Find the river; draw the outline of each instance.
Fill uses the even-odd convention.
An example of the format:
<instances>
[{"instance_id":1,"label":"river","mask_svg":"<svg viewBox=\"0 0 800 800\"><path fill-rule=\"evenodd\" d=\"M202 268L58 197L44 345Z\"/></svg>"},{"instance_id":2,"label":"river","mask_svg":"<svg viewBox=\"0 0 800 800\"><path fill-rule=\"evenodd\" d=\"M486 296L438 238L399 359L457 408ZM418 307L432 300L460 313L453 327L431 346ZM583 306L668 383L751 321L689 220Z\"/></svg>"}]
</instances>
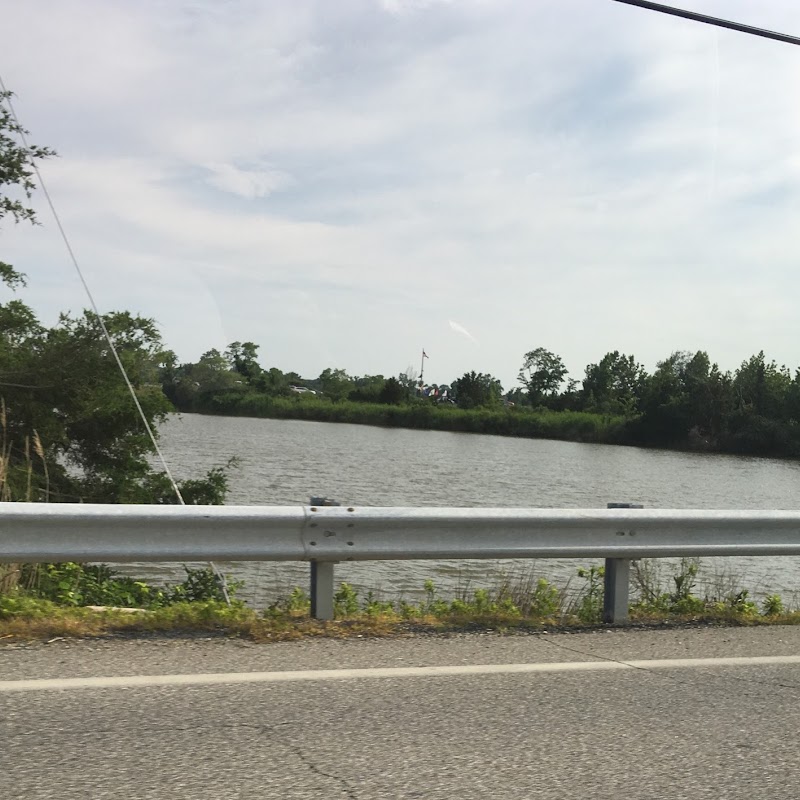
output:
<instances>
[{"instance_id":1,"label":"river","mask_svg":"<svg viewBox=\"0 0 800 800\"><path fill-rule=\"evenodd\" d=\"M235 457L240 461L230 474L229 504L306 505L311 495L328 496L348 505L602 508L608 501L641 503L652 508L711 509L800 509L800 463L763 458L688 453L554 441L312 422L172 414L161 429L163 452L177 478L196 476ZM417 597L427 577L448 593L467 587L489 585L506 573L532 572L574 589L577 585L576 568L592 561L548 560L531 563L464 561L430 562L370 562L337 565L336 578L383 597ZM764 558L707 559L701 564L700 587L740 583L757 596L777 591L790 601L797 586L799 558ZM238 563L219 565L226 572L247 583L240 596L257 606L263 606L297 586L307 586L307 564ZM157 582L176 581L183 572L174 565L127 565L123 571ZM663 570L665 581L669 576L668 564Z\"/></svg>"}]
</instances>

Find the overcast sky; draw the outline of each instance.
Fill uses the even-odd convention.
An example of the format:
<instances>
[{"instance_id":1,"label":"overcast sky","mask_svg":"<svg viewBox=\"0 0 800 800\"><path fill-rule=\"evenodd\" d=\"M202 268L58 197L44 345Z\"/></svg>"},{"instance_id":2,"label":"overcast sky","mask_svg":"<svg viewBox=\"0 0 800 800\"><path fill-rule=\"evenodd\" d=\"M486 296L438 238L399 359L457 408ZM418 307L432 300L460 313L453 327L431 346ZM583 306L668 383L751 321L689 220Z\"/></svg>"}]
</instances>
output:
<instances>
[{"instance_id":1,"label":"overcast sky","mask_svg":"<svg viewBox=\"0 0 800 800\"><path fill-rule=\"evenodd\" d=\"M470 369L492 373L513 389L524 353L541 345L561 355L574 378L612 349L634 354L649 369L673 351L704 349L726 369L761 349L781 363L800 366L800 47L730 32L604 0L286 0L138 0L0 0L0 72L34 141L56 148L60 157L43 165L46 181L101 310L127 309L154 317L181 360L195 360L208 349L247 339L260 345L261 363L313 377L329 365L356 374L398 374L427 351L425 379L446 383ZM51 324L60 310L80 311L87 303L48 212L37 197L42 228L6 223L0 234L0 255L29 276L23 296ZM685 7L800 36L800 3L794 0L682 0Z\"/></svg>"}]
</instances>

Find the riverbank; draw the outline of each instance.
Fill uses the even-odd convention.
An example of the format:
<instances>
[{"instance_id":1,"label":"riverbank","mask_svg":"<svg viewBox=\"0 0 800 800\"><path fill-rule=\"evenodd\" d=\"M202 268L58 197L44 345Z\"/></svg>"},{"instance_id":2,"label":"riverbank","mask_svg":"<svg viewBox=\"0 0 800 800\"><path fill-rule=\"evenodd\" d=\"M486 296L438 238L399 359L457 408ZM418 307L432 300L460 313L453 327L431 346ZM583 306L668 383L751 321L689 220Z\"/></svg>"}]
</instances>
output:
<instances>
[{"instance_id":1,"label":"riverbank","mask_svg":"<svg viewBox=\"0 0 800 800\"><path fill-rule=\"evenodd\" d=\"M42 606L0 619L0 647L22 641L44 641L109 637L141 637L164 636L185 638L214 636L241 639L263 643L292 641L314 638L375 638L479 632L492 632L511 635L525 633L590 630L609 627L600 623L585 623L575 619L547 619L525 618L500 612L479 614L457 613L401 618L391 613L369 614L365 612L332 621L315 621L300 613L275 617L260 615L252 609L244 607L229 608L220 602L188 604L161 611L135 614L119 609L70 609ZM800 624L800 612L794 611L776 615L711 610L692 614L662 613L644 613L632 608L630 621L626 627L641 629L676 628L680 627L794 625Z\"/></svg>"},{"instance_id":2,"label":"riverbank","mask_svg":"<svg viewBox=\"0 0 800 800\"><path fill-rule=\"evenodd\" d=\"M606 416L584 412L536 410L520 408L488 408L462 409L452 405L437 405L430 403L417 403L393 405L347 401L333 402L322 398L301 396L296 398L272 397L249 393L231 394L211 398L206 405L198 407L178 407L177 411L210 415L297 420L365 425L370 426L498 435L502 436L549 439L590 443L617 444L633 444L629 429L631 420L617 416Z\"/></svg>"},{"instance_id":3,"label":"riverbank","mask_svg":"<svg viewBox=\"0 0 800 800\"><path fill-rule=\"evenodd\" d=\"M264 643L318 637L377 637L487 630L509 633L602 628L603 572L601 567L581 568L577 574L584 584L577 594L539 578L499 581L487 587L445 596L430 582L426 582L423 597L417 602L381 599L370 592L363 594L344 582L335 594L335 620L326 622L310 619L310 599L299 587L262 609L254 609L235 599L229 605L221 599L221 591L209 570L189 571L188 580L176 587L155 587L113 574L107 567L50 564L47 574L60 579L31 588L18 588L0 596L0 643L59 637L97 637L119 635L213 635L243 638ZM630 625L637 627L800 624L800 610L788 607L778 595L768 595L760 605L751 600L750 592L735 585L694 595L698 563L685 560L671 577L672 587L667 590L642 561L633 574L635 598L630 609ZM107 602L137 602L136 606L125 607L89 605L100 597ZM65 586L64 574L71 576L71 589ZM243 587L235 584L229 587L232 594Z\"/></svg>"},{"instance_id":4,"label":"riverbank","mask_svg":"<svg viewBox=\"0 0 800 800\"><path fill-rule=\"evenodd\" d=\"M344 400L335 402L320 396L275 397L244 391L206 397L202 403L175 407L178 412L217 416L242 417L354 424L378 427L483 434L521 438L546 439L582 443L621 445L684 452L698 452L794 459L800 458L800 425L768 419L755 415L739 415L734 426L711 437L695 429L667 434L667 429L640 415L625 416L566 410L560 411L512 406L484 407L465 409L449 404L437 404L422 401L395 405Z\"/></svg>"}]
</instances>

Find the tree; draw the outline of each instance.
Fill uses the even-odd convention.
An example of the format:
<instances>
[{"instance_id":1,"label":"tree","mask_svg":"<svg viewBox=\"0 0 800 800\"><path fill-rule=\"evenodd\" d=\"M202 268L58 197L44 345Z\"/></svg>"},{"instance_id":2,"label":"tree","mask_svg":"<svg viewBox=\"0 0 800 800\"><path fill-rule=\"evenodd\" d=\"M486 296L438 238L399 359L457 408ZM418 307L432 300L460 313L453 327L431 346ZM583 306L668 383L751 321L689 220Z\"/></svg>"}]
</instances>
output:
<instances>
[{"instance_id":1,"label":"tree","mask_svg":"<svg viewBox=\"0 0 800 800\"><path fill-rule=\"evenodd\" d=\"M3 499L60 501L162 503L176 500L166 476L152 469L150 462L154 449L100 327L98 318L91 311L77 317L62 315L57 325L49 330L32 324L26 336L9 337L0 327L0 396L3 406L2 424L6 464ZM155 431L172 407L158 383L160 370L174 357L164 346L154 321L123 312L105 315L103 319L148 422ZM197 484L191 489L198 497L203 493Z\"/></svg>"},{"instance_id":2,"label":"tree","mask_svg":"<svg viewBox=\"0 0 800 800\"><path fill-rule=\"evenodd\" d=\"M252 342L246 342L242 343L237 341L230 344L225 353L225 357L228 361L235 372L245 378L248 384L253 383L263 371L258 363L257 356L258 346Z\"/></svg>"},{"instance_id":3,"label":"tree","mask_svg":"<svg viewBox=\"0 0 800 800\"><path fill-rule=\"evenodd\" d=\"M183 364L176 368L168 364L162 372L162 386L167 397L181 410L207 410L208 404L213 396L238 389L243 382L241 376L232 368L230 360L215 348L204 353L197 362ZM169 381L165 373L169 373Z\"/></svg>"},{"instance_id":4,"label":"tree","mask_svg":"<svg viewBox=\"0 0 800 800\"><path fill-rule=\"evenodd\" d=\"M399 373L397 380L400 384L411 392L416 392L419 388L418 377L419 373L413 366L409 365L404 372Z\"/></svg>"},{"instance_id":5,"label":"tree","mask_svg":"<svg viewBox=\"0 0 800 800\"><path fill-rule=\"evenodd\" d=\"M655 371L648 380L641 404L642 417L640 422L645 440L660 444L669 444L685 439L690 426L685 389L682 377L683 366L686 360L686 354L673 353L670 357L658 363Z\"/></svg>"},{"instance_id":6,"label":"tree","mask_svg":"<svg viewBox=\"0 0 800 800\"><path fill-rule=\"evenodd\" d=\"M598 364L591 364L586 367L586 377L583 382L584 403L586 410L604 414L620 414L631 415L636 413L644 387L645 374L641 365L637 364L633 356L626 356L614 351L605 355Z\"/></svg>"},{"instance_id":7,"label":"tree","mask_svg":"<svg viewBox=\"0 0 800 800\"><path fill-rule=\"evenodd\" d=\"M380 401L380 396L386 382L386 380L383 375L367 375L360 377L353 378L353 387L349 395L348 399L357 402L363 402L376 403Z\"/></svg>"},{"instance_id":8,"label":"tree","mask_svg":"<svg viewBox=\"0 0 800 800\"><path fill-rule=\"evenodd\" d=\"M530 398L527 389L523 387L515 387L507 392L504 398L507 402L516 406L530 406Z\"/></svg>"},{"instance_id":9,"label":"tree","mask_svg":"<svg viewBox=\"0 0 800 800\"><path fill-rule=\"evenodd\" d=\"M269 396L276 396L289 394L290 378L275 366L267 370L262 370L258 377L253 381L253 385L260 391Z\"/></svg>"},{"instance_id":10,"label":"tree","mask_svg":"<svg viewBox=\"0 0 800 800\"><path fill-rule=\"evenodd\" d=\"M472 371L465 374L453 383L453 388L458 406L467 409L498 404L502 395L502 387L499 380L490 375Z\"/></svg>"},{"instance_id":11,"label":"tree","mask_svg":"<svg viewBox=\"0 0 800 800\"><path fill-rule=\"evenodd\" d=\"M385 382L379 396L379 402L383 404L393 405L397 405L407 401L409 396L409 391L408 387L402 385L400 381L394 377L390 377Z\"/></svg>"},{"instance_id":12,"label":"tree","mask_svg":"<svg viewBox=\"0 0 800 800\"><path fill-rule=\"evenodd\" d=\"M641 428L645 441L662 444L673 444L685 441L691 435L698 436L710 443L717 443L722 433L732 407L731 382L730 375L721 373L716 364L711 365L708 355L702 350L693 354L686 352L676 352L663 361L658 363L655 372L646 381L640 404L641 416Z\"/></svg>"},{"instance_id":13,"label":"tree","mask_svg":"<svg viewBox=\"0 0 800 800\"><path fill-rule=\"evenodd\" d=\"M779 367L775 361L767 362L763 351L760 352L741 364L734 376L733 387L737 410L765 417L782 420L787 418L787 400L789 396L792 379L790 372L786 367Z\"/></svg>"},{"instance_id":14,"label":"tree","mask_svg":"<svg viewBox=\"0 0 800 800\"><path fill-rule=\"evenodd\" d=\"M326 368L319 376L319 383L324 394L336 402L346 399L352 390L354 385L352 380L345 370Z\"/></svg>"},{"instance_id":15,"label":"tree","mask_svg":"<svg viewBox=\"0 0 800 800\"><path fill-rule=\"evenodd\" d=\"M126 386L96 315L88 311L79 316L62 315L54 328L44 328L28 305L13 297L0 297L0 463L0 498L4 500L84 501L93 502L177 502L167 476L150 468L154 448ZM159 385L160 373L174 370L175 356L165 348L154 321L120 311L102 317L145 416L157 436L157 425L171 408ZM36 223L35 212L25 204L34 190L35 162L55 154L48 148L17 144L17 137L26 132L14 122L6 103L11 94L0 92L0 217ZM224 475L214 474L184 485L191 500L222 502L225 489ZM7 263L0 263L0 286L12 293L25 285L25 278Z\"/></svg>"},{"instance_id":16,"label":"tree","mask_svg":"<svg viewBox=\"0 0 800 800\"><path fill-rule=\"evenodd\" d=\"M800 369L797 369L794 377L787 393L786 402L786 411L789 421L796 424L800 422Z\"/></svg>"},{"instance_id":17,"label":"tree","mask_svg":"<svg viewBox=\"0 0 800 800\"><path fill-rule=\"evenodd\" d=\"M540 347L525 354L523 363L518 376L519 380L527 389L531 404L535 406L540 405L557 393L564 379L568 372L560 356L554 354L544 348Z\"/></svg>"},{"instance_id":18,"label":"tree","mask_svg":"<svg viewBox=\"0 0 800 800\"><path fill-rule=\"evenodd\" d=\"M11 113L8 103L13 95L10 91L0 91L0 219L10 215L16 223L23 220L36 224L35 211L26 204L36 187L34 180L36 162L57 155L52 149L33 145L22 145L19 138L30 133L16 123ZM8 264L0 261L0 280L10 288L14 289L24 285L24 277ZM24 198L8 196L10 191L21 194Z\"/></svg>"}]
</instances>

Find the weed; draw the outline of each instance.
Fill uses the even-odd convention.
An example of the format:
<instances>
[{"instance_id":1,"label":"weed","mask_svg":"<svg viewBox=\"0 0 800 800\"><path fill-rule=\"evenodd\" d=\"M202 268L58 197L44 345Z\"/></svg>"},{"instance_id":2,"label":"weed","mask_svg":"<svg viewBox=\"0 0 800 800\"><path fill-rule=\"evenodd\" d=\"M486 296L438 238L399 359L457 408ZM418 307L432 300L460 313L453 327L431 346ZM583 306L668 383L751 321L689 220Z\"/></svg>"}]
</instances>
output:
<instances>
[{"instance_id":1,"label":"weed","mask_svg":"<svg viewBox=\"0 0 800 800\"><path fill-rule=\"evenodd\" d=\"M771 594L764 599L763 606L763 611L764 615L770 617L782 615L784 612L784 605L781 597L777 594Z\"/></svg>"},{"instance_id":2,"label":"weed","mask_svg":"<svg viewBox=\"0 0 800 800\"><path fill-rule=\"evenodd\" d=\"M259 614L236 599L230 607L219 598L219 587L211 570L188 570L186 580L176 587L157 589L145 583L116 575L108 566L63 564L42 566L33 579L26 574L31 588L22 587L0 596L0 637L71 635L92 636L115 631L209 631L273 641L310 636L388 635L413 625L415 629L444 630L479 624L503 631L547 625L597 624L602 614L604 569L601 565L579 569L577 575L584 583L581 593L565 608L565 591L531 574L513 580L508 576L490 588L463 589L459 597L441 597L433 581L426 581L423 595L418 602L379 600L371 590L363 598L353 586L342 582L335 594L335 621L323 623L309 618L310 602L306 592L298 587ZM672 577L672 592L649 592L650 601L639 600L630 610L634 620L657 621L673 618L756 624L760 622L800 623L800 612L788 612L778 594L765 598L762 616L744 588L721 599L701 600L693 593L699 566L697 561L681 561ZM142 613L132 614L108 605L99 613L82 606L91 599L112 599L115 605L142 605Z\"/></svg>"},{"instance_id":3,"label":"weed","mask_svg":"<svg viewBox=\"0 0 800 800\"><path fill-rule=\"evenodd\" d=\"M391 601L381 601L376 599L373 592L369 591L365 597L363 604L363 612L369 616L378 616L394 613L394 603Z\"/></svg>"},{"instance_id":4,"label":"weed","mask_svg":"<svg viewBox=\"0 0 800 800\"><path fill-rule=\"evenodd\" d=\"M659 603L663 594L662 585L662 562L656 559L640 559L631 562L631 580L640 604L653 605Z\"/></svg>"},{"instance_id":5,"label":"weed","mask_svg":"<svg viewBox=\"0 0 800 800\"><path fill-rule=\"evenodd\" d=\"M107 565L66 562L55 564L22 564L18 583L23 592L33 597L51 601L56 605L77 607L89 605L146 608L156 608L176 603L224 599L219 579L210 567L195 569L184 567L187 579L172 587L155 587L145 582L119 575ZM231 582L228 587L229 595L234 595L242 586L242 582Z\"/></svg>"},{"instance_id":6,"label":"weed","mask_svg":"<svg viewBox=\"0 0 800 800\"><path fill-rule=\"evenodd\" d=\"M352 616L358 613L360 609L359 602L359 593L350 585L346 583L342 583L339 589L334 595L334 613L336 617L347 617Z\"/></svg>"},{"instance_id":7,"label":"weed","mask_svg":"<svg viewBox=\"0 0 800 800\"><path fill-rule=\"evenodd\" d=\"M747 615L751 615L757 612L757 607L755 603L749 599L749 593L746 589L729 598L728 603L731 610L738 614Z\"/></svg>"},{"instance_id":8,"label":"weed","mask_svg":"<svg viewBox=\"0 0 800 800\"><path fill-rule=\"evenodd\" d=\"M212 600L221 602L226 600L221 580L218 575L211 567L197 568L189 568L184 565L186 576L185 580L172 588L168 598L170 603ZM232 598L245 584L241 581L227 582L228 597Z\"/></svg>"},{"instance_id":9,"label":"weed","mask_svg":"<svg viewBox=\"0 0 800 800\"><path fill-rule=\"evenodd\" d=\"M537 576L534 571L530 570L522 573L502 575L499 584L494 593L497 602L501 604L508 603L516 608L522 616L531 617L549 618L560 617L563 613L563 607L565 602L566 588L560 590L555 586L542 577Z\"/></svg>"},{"instance_id":10,"label":"weed","mask_svg":"<svg viewBox=\"0 0 800 800\"><path fill-rule=\"evenodd\" d=\"M264 613L266 617L277 618L283 616L296 616L300 615L307 616L310 612L311 605L310 598L306 592L299 587L295 587L289 595L278 599L267 608Z\"/></svg>"},{"instance_id":11,"label":"weed","mask_svg":"<svg viewBox=\"0 0 800 800\"><path fill-rule=\"evenodd\" d=\"M602 618L604 595L604 582L605 568L601 566L592 566L588 568L579 568L577 572L578 577L585 579L586 583L584 589L579 596L575 614L581 622L591 624L598 623Z\"/></svg>"}]
</instances>

